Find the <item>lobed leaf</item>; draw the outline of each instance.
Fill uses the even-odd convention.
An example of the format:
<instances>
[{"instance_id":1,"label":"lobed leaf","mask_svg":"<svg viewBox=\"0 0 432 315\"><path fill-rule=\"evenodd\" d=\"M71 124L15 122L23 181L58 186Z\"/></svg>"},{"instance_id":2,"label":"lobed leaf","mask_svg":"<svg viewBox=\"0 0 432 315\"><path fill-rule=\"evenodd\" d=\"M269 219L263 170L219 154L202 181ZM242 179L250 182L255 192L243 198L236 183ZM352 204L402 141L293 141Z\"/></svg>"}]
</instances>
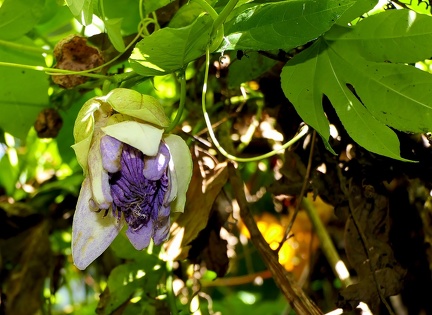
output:
<instances>
[{"instance_id":1,"label":"lobed leaf","mask_svg":"<svg viewBox=\"0 0 432 315\"><path fill-rule=\"evenodd\" d=\"M348 50L346 46L330 45L331 52L328 53L331 56L335 71L340 78L343 78L344 82L352 84L364 105L373 116L385 124L401 131L410 132L427 132L431 130L432 122L432 76L428 73L408 65L385 63L370 62L360 58L353 57L352 50Z\"/></svg>"},{"instance_id":2,"label":"lobed leaf","mask_svg":"<svg viewBox=\"0 0 432 315\"><path fill-rule=\"evenodd\" d=\"M432 56L432 17L427 15L422 15L410 10L388 10L383 12L369 17L360 22L353 29L341 29L335 28L324 36L328 41L337 41L338 49L351 52L354 51L367 60L381 62L387 61L397 63L413 63L427 59Z\"/></svg>"},{"instance_id":3,"label":"lobed leaf","mask_svg":"<svg viewBox=\"0 0 432 315\"><path fill-rule=\"evenodd\" d=\"M281 75L282 81L282 87L286 96L294 105L300 116L318 132L323 138L328 147L329 134L327 121L322 108L322 98L325 94L330 100L349 135L360 145L372 152L400 160L406 160L400 157L399 142L396 135L386 124L375 117L357 98L353 91L347 87L351 84L357 89L357 82L351 68L341 62L340 58L334 51L330 50L324 40L319 40L309 49L295 57L285 66ZM362 100L363 94L357 91ZM367 83L363 81L363 87Z\"/></svg>"},{"instance_id":4,"label":"lobed leaf","mask_svg":"<svg viewBox=\"0 0 432 315\"><path fill-rule=\"evenodd\" d=\"M323 140L328 150L333 151L329 143L330 132L329 123L325 115L322 105L322 92L318 76L316 76L319 56L323 48L320 40L308 49L297 55L286 64L281 74L281 80L282 88L286 96L293 104L297 112L304 121L316 130Z\"/></svg>"}]
</instances>

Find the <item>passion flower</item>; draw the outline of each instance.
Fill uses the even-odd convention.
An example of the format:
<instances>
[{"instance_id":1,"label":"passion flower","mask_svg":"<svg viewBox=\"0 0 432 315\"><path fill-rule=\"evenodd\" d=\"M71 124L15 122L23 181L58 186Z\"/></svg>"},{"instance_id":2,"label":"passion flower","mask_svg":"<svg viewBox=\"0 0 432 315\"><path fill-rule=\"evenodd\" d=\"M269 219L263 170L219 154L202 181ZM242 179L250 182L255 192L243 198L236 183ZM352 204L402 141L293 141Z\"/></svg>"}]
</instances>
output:
<instances>
[{"instance_id":1,"label":"passion flower","mask_svg":"<svg viewBox=\"0 0 432 315\"><path fill-rule=\"evenodd\" d=\"M74 129L75 144L73 146L79 162L84 171L85 178L82 185L73 221L72 234L72 254L75 265L80 269L84 269L105 251L126 223L127 227L126 235L137 250L141 250L149 245L151 240L157 245L165 241L169 232L171 211L182 212L186 201L186 193L192 173L192 162L189 150L183 139L175 135L164 135L164 129L169 122L159 102L151 96L143 95L135 91L126 89L115 89L106 96L93 98L86 102L78 114Z\"/></svg>"}]
</instances>

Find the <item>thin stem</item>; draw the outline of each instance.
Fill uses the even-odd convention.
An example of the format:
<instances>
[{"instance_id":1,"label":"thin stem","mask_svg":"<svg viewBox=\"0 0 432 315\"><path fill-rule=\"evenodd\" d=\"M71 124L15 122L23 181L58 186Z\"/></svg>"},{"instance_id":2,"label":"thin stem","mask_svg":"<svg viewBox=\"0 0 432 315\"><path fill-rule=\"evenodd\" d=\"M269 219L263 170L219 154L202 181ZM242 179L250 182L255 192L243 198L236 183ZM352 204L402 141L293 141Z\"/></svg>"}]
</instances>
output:
<instances>
[{"instance_id":1,"label":"thin stem","mask_svg":"<svg viewBox=\"0 0 432 315\"><path fill-rule=\"evenodd\" d=\"M57 75L69 75L78 74L84 76L101 79L109 79L109 77L108 76L91 73L83 72L79 72L75 71L75 72L63 69L48 68L46 67L40 66L36 66L20 64L5 62L1 62L0 60L0 66L10 67L24 69L28 69L38 71L43 71L47 73L47 74L51 74L47 72L51 72Z\"/></svg>"},{"instance_id":2,"label":"thin stem","mask_svg":"<svg viewBox=\"0 0 432 315\"><path fill-rule=\"evenodd\" d=\"M309 154L308 162L305 175L300 193L297 197L297 201L294 213L289 224L286 229L284 235L284 237L280 243L276 251L279 252L279 251L288 237L288 235L295 221L297 215L300 209L301 202L300 201L304 197L309 181L310 174L311 170L312 161L316 136L316 131L314 131L312 137L311 142L311 146Z\"/></svg>"},{"instance_id":3,"label":"thin stem","mask_svg":"<svg viewBox=\"0 0 432 315\"><path fill-rule=\"evenodd\" d=\"M244 188L244 184L239 172L231 162L228 166L229 177L233 193L238 203L240 210L240 215L242 220L249 231L251 241L260 254L261 257L269 270L273 274L274 281L295 311L299 315L318 315L322 314L321 310L309 298L297 283L293 279L291 274L287 272L284 268L278 261L278 257L268 244L259 230L255 221L249 209L249 205L246 199Z\"/></svg>"},{"instance_id":4,"label":"thin stem","mask_svg":"<svg viewBox=\"0 0 432 315\"><path fill-rule=\"evenodd\" d=\"M186 82L185 73L183 72L179 75L181 88L180 92L180 96L179 107L176 116L169 126L166 130L166 133L168 133L174 129L176 127L180 120L183 112L186 100Z\"/></svg>"},{"instance_id":5,"label":"thin stem","mask_svg":"<svg viewBox=\"0 0 432 315\"><path fill-rule=\"evenodd\" d=\"M220 12L218 16L215 20L213 24L213 33L215 34L220 27L222 26L226 19L235 7L237 4L239 0L229 0L229 1L222 11Z\"/></svg>"},{"instance_id":6,"label":"thin stem","mask_svg":"<svg viewBox=\"0 0 432 315\"><path fill-rule=\"evenodd\" d=\"M21 51L26 51L38 53L46 53L50 51L49 49L46 49L38 47L34 47L26 45L16 43L3 40L0 40L0 46L15 48Z\"/></svg>"},{"instance_id":7,"label":"thin stem","mask_svg":"<svg viewBox=\"0 0 432 315\"><path fill-rule=\"evenodd\" d=\"M194 1L200 5L213 19L214 20L216 20L218 18L218 14L217 13L211 5L204 0L192 0Z\"/></svg>"},{"instance_id":8,"label":"thin stem","mask_svg":"<svg viewBox=\"0 0 432 315\"><path fill-rule=\"evenodd\" d=\"M309 129L307 125L302 126L298 134L289 141L284 144L280 148L259 156L248 158L241 158L230 154L221 146L214 133L210 119L206 109L206 97L208 77L210 60L210 56L209 47L206 50L206 67L204 75L204 80L202 96L202 109L208 132L213 143L220 153L228 159L238 162L247 162L258 161L275 155L291 146L303 137L307 133Z\"/></svg>"},{"instance_id":9,"label":"thin stem","mask_svg":"<svg viewBox=\"0 0 432 315\"><path fill-rule=\"evenodd\" d=\"M335 274L341 281L345 287L353 283L347 270L338 253L327 231L318 214L317 210L309 199L303 197L301 201L302 208L305 210L309 217L320 242L320 246L324 253ZM343 271L341 274L341 270Z\"/></svg>"},{"instance_id":10,"label":"thin stem","mask_svg":"<svg viewBox=\"0 0 432 315\"><path fill-rule=\"evenodd\" d=\"M139 0L139 9L140 19L143 20L144 18L144 14L143 9L144 5L143 2L144 2L143 0Z\"/></svg>"}]
</instances>

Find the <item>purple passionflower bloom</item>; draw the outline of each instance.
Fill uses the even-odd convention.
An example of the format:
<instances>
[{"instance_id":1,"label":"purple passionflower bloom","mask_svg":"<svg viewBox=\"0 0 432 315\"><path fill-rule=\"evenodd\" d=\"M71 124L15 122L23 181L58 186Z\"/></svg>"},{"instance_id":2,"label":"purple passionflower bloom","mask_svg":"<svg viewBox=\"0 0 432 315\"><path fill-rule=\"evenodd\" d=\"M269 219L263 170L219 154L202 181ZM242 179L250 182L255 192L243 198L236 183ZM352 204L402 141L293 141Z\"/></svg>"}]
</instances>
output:
<instances>
[{"instance_id":1,"label":"purple passionflower bloom","mask_svg":"<svg viewBox=\"0 0 432 315\"><path fill-rule=\"evenodd\" d=\"M164 129L169 123L160 104L153 98L128 89L115 89L105 97L94 98L85 103L77 118L74 129L75 143L74 148L78 160L84 171L85 179L82 185L73 222L72 233L72 252L74 263L79 269L84 269L99 256L103 253L126 224L126 234L133 246L138 250L145 249L153 238L154 244L159 245L167 239L170 227L170 211L183 211L186 198L186 193L192 172L192 161L188 147L182 139L175 135L163 135Z\"/></svg>"}]
</instances>

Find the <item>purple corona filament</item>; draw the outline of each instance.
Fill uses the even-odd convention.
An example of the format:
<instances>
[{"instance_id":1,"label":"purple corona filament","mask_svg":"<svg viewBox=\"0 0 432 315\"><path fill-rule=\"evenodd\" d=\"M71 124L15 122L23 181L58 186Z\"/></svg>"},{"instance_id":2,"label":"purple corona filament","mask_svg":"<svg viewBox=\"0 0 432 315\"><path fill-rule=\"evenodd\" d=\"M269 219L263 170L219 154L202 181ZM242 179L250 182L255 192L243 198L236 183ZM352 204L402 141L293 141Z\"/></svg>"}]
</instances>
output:
<instances>
[{"instance_id":1,"label":"purple corona filament","mask_svg":"<svg viewBox=\"0 0 432 315\"><path fill-rule=\"evenodd\" d=\"M112 197L112 210L114 216L121 220L122 214L129 227L126 234L136 248L141 249L148 246L152 237L156 246L160 245L168 235L170 223L170 208L168 200L170 193L169 167L170 153L166 145L161 141L158 153L154 156L145 156L141 151L110 136L104 136L101 141L101 150L104 168L108 171L110 192Z\"/></svg>"}]
</instances>

